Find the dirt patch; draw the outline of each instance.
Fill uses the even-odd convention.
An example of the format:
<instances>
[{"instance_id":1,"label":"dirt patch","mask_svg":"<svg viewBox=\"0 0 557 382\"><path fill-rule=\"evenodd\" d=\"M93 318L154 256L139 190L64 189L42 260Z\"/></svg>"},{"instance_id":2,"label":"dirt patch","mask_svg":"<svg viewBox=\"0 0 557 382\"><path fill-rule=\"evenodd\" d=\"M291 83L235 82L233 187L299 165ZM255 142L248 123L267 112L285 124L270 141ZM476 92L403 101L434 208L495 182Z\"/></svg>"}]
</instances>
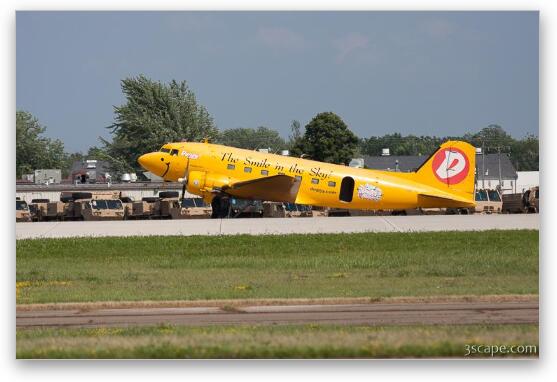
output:
<instances>
[{"instance_id":1,"label":"dirt patch","mask_svg":"<svg viewBox=\"0 0 557 382\"><path fill-rule=\"evenodd\" d=\"M109 301L77 303L20 304L16 306L16 311L20 312L27 311L54 310L69 310L73 309L83 311L99 309L138 308L161 308L184 307L218 307L226 309L233 309L246 306L279 305L317 305L340 304L372 304L377 303L386 304L391 303L395 304L402 303L441 303L464 302L538 302L540 295L486 295L480 296L468 295L456 296L409 297L396 297L374 298L365 297L351 298L324 298L308 299L304 298L284 299L251 299L217 300L184 300L162 301Z\"/></svg>"}]
</instances>

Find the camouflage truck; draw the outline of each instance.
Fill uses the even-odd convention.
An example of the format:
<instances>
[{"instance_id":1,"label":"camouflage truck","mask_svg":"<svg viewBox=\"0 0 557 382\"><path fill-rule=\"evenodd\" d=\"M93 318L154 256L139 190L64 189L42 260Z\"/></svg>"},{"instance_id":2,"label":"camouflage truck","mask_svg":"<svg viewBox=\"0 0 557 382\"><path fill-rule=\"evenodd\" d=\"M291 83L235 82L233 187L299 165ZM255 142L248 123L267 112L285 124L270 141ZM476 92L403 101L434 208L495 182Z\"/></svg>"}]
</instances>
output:
<instances>
[{"instance_id":1,"label":"camouflage truck","mask_svg":"<svg viewBox=\"0 0 557 382\"><path fill-rule=\"evenodd\" d=\"M287 217L312 217L313 215L311 206L299 204L291 203L284 203L285 215Z\"/></svg>"},{"instance_id":2,"label":"camouflage truck","mask_svg":"<svg viewBox=\"0 0 557 382\"><path fill-rule=\"evenodd\" d=\"M263 217L264 212L263 203L259 200L251 200L234 198L230 198L230 204L229 217L233 218L246 217Z\"/></svg>"},{"instance_id":3,"label":"camouflage truck","mask_svg":"<svg viewBox=\"0 0 557 382\"><path fill-rule=\"evenodd\" d=\"M144 219L150 219L157 218L160 214L160 205L158 197L143 197L141 201L135 201L131 203L131 210L129 206L127 215L126 213L126 218L131 220Z\"/></svg>"},{"instance_id":4,"label":"camouflage truck","mask_svg":"<svg viewBox=\"0 0 557 382\"><path fill-rule=\"evenodd\" d=\"M525 207L529 213L538 213L539 211L539 186L537 186L525 191L523 197Z\"/></svg>"},{"instance_id":5,"label":"camouflage truck","mask_svg":"<svg viewBox=\"0 0 557 382\"><path fill-rule=\"evenodd\" d=\"M18 197L16 197L16 222L31 222L31 215L28 204L27 205L26 201L22 200Z\"/></svg>"},{"instance_id":6,"label":"camouflage truck","mask_svg":"<svg viewBox=\"0 0 557 382\"><path fill-rule=\"evenodd\" d=\"M30 204L29 202L29 209L31 214L31 218L33 222L43 221L44 219L45 214L46 216L48 203L50 203L50 199L32 199Z\"/></svg>"},{"instance_id":7,"label":"camouflage truck","mask_svg":"<svg viewBox=\"0 0 557 382\"><path fill-rule=\"evenodd\" d=\"M502 202L503 202L502 207L503 213L535 213L539 212L539 187L534 187L529 189L522 193L508 194L503 195Z\"/></svg>"},{"instance_id":8,"label":"camouflage truck","mask_svg":"<svg viewBox=\"0 0 557 382\"><path fill-rule=\"evenodd\" d=\"M276 202L264 202L262 203L263 207L263 217L280 218L286 217L286 213L284 205L284 203Z\"/></svg>"},{"instance_id":9,"label":"camouflage truck","mask_svg":"<svg viewBox=\"0 0 557 382\"><path fill-rule=\"evenodd\" d=\"M170 207L170 215L172 219L185 219L206 218L210 218L212 210L211 206L207 205L202 198L185 198L182 200L177 200L173 201Z\"/></svg>"},{"instance_id":10,"label":"camouflage truck","mask_svg":"<svg viewBox=\"0 0 557 382\"><path fill-rule=\"evenodd\" d=\"M120 195L120 200L122 203L124 210L124 220L128 219L129 214L131 214L133 210L133 206L134 200L130 197L126 196L122 196L121 192Z\"/></svg>"},{"instance_id":11,"label":"camouflage truck","mask_svg":"<svg viewBox=\"0 0 557 382\"><path fill-rule=\"evenodd\" d=\"M124 208L122 203L119 198L121 193L113 191L105 192L73 192L70 194L63 192L61 196L61 200L65 199L68 203L65 203L63 220L78 220L93 221L116 220L124 220ZM68 196L72 198L70 200Z\"/></svg>"},{"instance_id":12,"label":"camouflage truck","mask_svg":"<svg viewBox=\"0 0 557 382\"><path fill-rule=\"evenodd\" d=\"M492 189L478 189L475 194L476 207L470 210L471 213L490 214L501 213L503 206L503 202L500 194L498 190Z\"/></svg>"}]
</instances>

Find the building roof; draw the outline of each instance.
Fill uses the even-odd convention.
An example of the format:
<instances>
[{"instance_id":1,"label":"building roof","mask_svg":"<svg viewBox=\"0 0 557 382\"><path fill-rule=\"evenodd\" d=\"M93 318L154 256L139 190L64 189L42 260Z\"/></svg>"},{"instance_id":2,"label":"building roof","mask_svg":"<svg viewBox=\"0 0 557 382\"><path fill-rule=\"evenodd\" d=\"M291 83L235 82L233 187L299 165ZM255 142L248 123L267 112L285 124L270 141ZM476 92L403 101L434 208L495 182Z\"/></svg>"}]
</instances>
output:
<instances>
[{"instance_id":1,"label":"building roof","mask_svg":"<svg viewBox=\"0 0 557 382\"><path fill-rule=\"evenodd\" d=\"M407 172L412 172L419 168L429 157L424 155L420 156L404 156L391 155L387 156L364 156L364 163L366 168L381 170ZM499 154L488 154L482 155L480 154L476 156L476 163L478 179L499 179ZM516 179L518 175L507 154L501 154L501 179ZM486 160L483 168L482 164L482 160ZM482 169L484 169L484 175L482 178Z\"/></svg>"},{"instance_id":2,"label":"building roof","mask_svg":"<svg viewBox=\"0 0 557 382\"><path fill-rule=\"evenodd\" d=\"M94 173L96 178L104 177L105 173L110 172L110 165L107 161L97 160L94 168L87 168L87 160L79 160L73 162L70 171L70 178L72 178L76 175L80 174L84 174L88 172Z\"/></svg>"}]
</instances>

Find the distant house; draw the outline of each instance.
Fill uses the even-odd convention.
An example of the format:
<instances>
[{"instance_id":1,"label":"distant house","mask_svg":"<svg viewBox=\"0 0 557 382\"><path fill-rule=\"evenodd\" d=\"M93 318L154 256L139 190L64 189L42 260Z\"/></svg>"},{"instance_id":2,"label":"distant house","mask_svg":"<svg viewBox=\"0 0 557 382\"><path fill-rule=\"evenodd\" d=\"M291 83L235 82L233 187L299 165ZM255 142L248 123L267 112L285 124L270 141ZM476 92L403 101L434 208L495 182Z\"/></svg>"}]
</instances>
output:
<instances>
[{"instance_id":1,"label":"distant house","mask_svg":"<svg viewBox=\"0 0 557 382\"><path fill-rule=\"evenodd\" d=\"M109 171L110 167L108 162L99 160L83 160L81 161L75 161L72 165L70 172L70 178L73 183L107 183L106 175Z\"/></svg>"},{"instance_id":2,"label":"distant house","mask_svg":"<svg viewBox=\"0 0 557 382\"><path fill-rule=\"evenodd\" d=\"M500 187L503 193L508 193L521 192L516 190L517 173L507 154L476 154L476 188L494 189ZM380 156L364 156L364 164L366 168L390 171L405 172L412 172L419 168L429 157L424 155L420 156L409 156L384 155ZM501 169L501 177L499 175L499 165ZM501 178L501 184L499 185L499 178Z\"/></svg>"}]
</instances>

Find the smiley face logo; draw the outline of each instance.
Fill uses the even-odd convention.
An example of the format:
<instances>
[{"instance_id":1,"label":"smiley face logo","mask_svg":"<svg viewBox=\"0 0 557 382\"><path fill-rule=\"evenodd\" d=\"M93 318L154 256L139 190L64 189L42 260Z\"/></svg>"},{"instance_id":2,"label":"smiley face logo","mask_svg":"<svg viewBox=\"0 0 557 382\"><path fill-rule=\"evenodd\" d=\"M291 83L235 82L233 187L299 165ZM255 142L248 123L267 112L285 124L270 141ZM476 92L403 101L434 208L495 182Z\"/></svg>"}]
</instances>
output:
<instances>
[{"instance_id":1,"label":"smiley face logo","mask_svg":"<svg viewBox=\"0 0 557 382\"><path fill-rule=\"evenodd\" d=\"M469 172L470 167L468 158L467 157L462 150L454 147L449 147L438 151L435 155L432 162L432 169L435 176L438 180L449 185L457 184L461 182L465 179Z\"/></svg>"}]
</instances>

